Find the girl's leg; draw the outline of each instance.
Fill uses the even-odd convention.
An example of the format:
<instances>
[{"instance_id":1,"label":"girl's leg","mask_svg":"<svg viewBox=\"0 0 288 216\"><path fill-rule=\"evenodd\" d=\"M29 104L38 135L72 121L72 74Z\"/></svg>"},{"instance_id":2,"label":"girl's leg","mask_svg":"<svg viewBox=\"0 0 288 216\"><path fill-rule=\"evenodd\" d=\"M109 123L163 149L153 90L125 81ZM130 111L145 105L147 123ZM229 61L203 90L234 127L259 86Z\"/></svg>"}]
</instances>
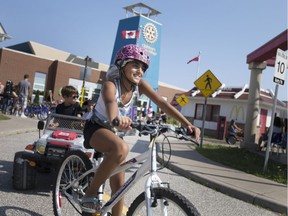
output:
<instances>
[{"instance_id":1,"label":"girl's leg","mask_svg":"<svg viewBox=\"0 0 288 216\"><path fill-rule=\"evenodd\" d=\"M122 172L115 175L110 178L110 185L112 193L112 195L116 193L120 187L124 184L125 178L125 174L126 173ZM112 211L112 215L115 216L121 216L122 214L123 207L124 203L124 198L123 196L113 208Z\"/></svg>"},{"instance_id":2,"label":"girl's leg","mask_svg":"<svg viewBox=\"0 0 288 216\"><path fill-rule=\"evenodd\" d=\"M90 141L90 145L97 151L104 153L105 156L103 161L99 167L96 174L91 183L90 187L87 189L85 197L96 197L99 188L111 174L115 168L121 164L125 159L129 151L128 145L120 138L111 131L104 128L99 128L101 129L96 130L91 137ZM112 183L114 188L113 189L114 191L118 189L116 183ZM122 180L118 180L120 187L122 184ZM115 175L115 179L120 178ZM86 207L89 207L88 203ZM116 180L113 181L117 182Z\"/></svg>"}]
</instances>

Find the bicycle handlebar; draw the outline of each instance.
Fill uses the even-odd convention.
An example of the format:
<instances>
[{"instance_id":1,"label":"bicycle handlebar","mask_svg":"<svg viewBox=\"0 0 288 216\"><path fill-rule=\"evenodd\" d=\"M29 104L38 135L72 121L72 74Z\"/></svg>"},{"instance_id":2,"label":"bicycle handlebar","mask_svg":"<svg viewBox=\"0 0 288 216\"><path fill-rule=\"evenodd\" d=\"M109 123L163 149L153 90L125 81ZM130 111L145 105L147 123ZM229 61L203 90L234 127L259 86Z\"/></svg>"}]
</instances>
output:
<instances>
[{"instance_id":1,"label":"bicycle handlebar","mask_svg":"<svg viewBox=\"0 0 288 216\"><path fill-rule=\"evenodd\" d=\"M186 129L182 127L175 128L175 130L174 130L170 127L166 125L158 124L148 124L139 120L137 121L133 121L131 125L131 127L138 130L141 135L146 135L159 134L159 135L168 131L171 131L178 135L180 137L176 137L181 140L190 141L199 146L199 143L193 139L192 139L190 135L188 134ZM112 121L112 126L114 126L114 127L119 125L119 120L120 119L116 118Z\"/></svg>"}]
</instances>

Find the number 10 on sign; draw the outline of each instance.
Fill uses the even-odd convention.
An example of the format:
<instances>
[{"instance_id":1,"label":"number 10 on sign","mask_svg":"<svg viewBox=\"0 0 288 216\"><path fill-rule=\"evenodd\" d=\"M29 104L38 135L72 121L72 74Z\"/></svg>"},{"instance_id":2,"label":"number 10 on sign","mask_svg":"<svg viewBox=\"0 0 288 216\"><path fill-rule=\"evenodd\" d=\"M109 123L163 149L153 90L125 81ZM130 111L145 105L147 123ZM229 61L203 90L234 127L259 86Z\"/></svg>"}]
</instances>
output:
<instances>
[{"instance_id":1,"label":"number 10 on sign","mask_svg":"<svg viewBox=\"0 0 288 216\"><path fill-rule=\"evenodd\" d=\"M277 49L276 59L275 64L275 70L274 74L273 81L274 82L281 85L284 85L286 75L287 63L287 53L286 53L280 49Z\"/></svg>"}]
</instances>

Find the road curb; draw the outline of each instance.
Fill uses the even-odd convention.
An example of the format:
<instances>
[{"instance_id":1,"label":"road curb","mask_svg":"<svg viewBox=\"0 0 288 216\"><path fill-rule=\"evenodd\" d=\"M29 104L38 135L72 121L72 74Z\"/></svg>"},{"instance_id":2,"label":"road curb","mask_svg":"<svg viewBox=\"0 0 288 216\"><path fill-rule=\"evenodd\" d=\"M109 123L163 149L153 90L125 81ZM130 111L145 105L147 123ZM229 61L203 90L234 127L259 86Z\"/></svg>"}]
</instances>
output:
<instances>
[{"instance_id":1,"label":"road curb","mask_svg":"<svg viewBox=\"0 0 288 216\"><path fill-rule=\"evenodd\" d=\"M250 193L246 191L240 190L239 189L234 187L230 187L229 185L224 185L220 183L211 180L207 178L204 178L199 175L193 173L183 169L178 166L174 165L173 163L169 162L166 166L167 168L176 173L190 180L192 180L200 184L220 192L234 198L250 203L254 205L258 205L264 208L271 210L275 212L287 214L287 206L276 202L274 200L268 199L262 194L260 194ZM163 164L164 160L159 156L157 154L157 159L159 163Z\"/></svg>"}]
</instances>

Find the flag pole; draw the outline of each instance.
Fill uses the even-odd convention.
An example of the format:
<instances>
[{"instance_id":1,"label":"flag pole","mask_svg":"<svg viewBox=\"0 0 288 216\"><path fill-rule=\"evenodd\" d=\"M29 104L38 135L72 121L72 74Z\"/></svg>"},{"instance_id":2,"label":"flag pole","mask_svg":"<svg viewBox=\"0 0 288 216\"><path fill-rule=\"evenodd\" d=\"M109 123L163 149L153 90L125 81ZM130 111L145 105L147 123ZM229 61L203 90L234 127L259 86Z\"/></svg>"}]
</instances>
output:
<instances>
[{"instance_id":1,"label":"flag pole","mask_svg":"<svg viewBox=\"0 0 288 216\"><path fill-rule=\"evenodd\" d=\"M197 69L196 76L196 81L198 79L198 75L200 70L200 56L201 52L199 50L198 61Z\"/></svg>"}]
</instances>

